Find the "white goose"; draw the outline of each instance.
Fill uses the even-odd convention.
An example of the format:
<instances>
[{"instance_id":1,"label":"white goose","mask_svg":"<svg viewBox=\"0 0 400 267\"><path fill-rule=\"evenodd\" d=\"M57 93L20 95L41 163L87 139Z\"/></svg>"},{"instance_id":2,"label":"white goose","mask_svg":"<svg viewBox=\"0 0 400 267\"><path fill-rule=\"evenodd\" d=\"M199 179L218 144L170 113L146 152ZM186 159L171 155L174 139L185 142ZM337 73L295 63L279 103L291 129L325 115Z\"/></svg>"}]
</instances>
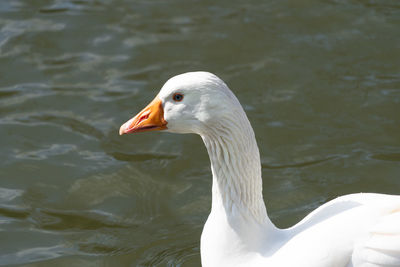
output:
<instances>
[{"instance_id":1,"label":"white goose","mask_svg":"<svg viewBox=\"0 0 400 267\"><path fill-rule=\"evenodd\" d=\"M213 176L211 212L204 227L201 238L201 264L206 267L243 266L310 267L335 267L400 266L400 196L364 193L342 196L325 204L318 208L293 227L286 229L278 229L269 219L263 199L260 157L253 130L247 117L238 100L223 81L211 73L203 72L192 72L176 76L167 81L157 96L144 110L121 126L120 134L157 130L164 130L177 133L195 133L201 136L209 154Z\"/></svg>"}]
</instances>

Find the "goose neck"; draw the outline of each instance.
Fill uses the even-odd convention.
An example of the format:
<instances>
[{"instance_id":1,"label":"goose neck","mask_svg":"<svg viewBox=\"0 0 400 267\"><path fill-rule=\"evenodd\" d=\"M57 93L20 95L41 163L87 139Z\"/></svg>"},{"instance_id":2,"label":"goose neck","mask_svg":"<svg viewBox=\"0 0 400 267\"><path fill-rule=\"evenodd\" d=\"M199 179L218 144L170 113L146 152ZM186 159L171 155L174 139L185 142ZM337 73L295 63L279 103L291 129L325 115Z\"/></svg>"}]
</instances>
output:
<instances>
[{"instance_id":1,"label":"goose neck","mask_svg":"<svg viewBox=\"0 0 400 267\"><path fill-rule=\"evenodd\" d=\"M223 212L229 218L237 219L239 217L247 219L251 219L260 224L270 223L267 214L262 194L262 189L261 166L259 152L254 134L249 121L244 117L236 116L234 120L227 121L208 130L206 135L201 135L206 146L210 158L213 177L212 196L212 212Z\"/></svg>"}]
</instances>

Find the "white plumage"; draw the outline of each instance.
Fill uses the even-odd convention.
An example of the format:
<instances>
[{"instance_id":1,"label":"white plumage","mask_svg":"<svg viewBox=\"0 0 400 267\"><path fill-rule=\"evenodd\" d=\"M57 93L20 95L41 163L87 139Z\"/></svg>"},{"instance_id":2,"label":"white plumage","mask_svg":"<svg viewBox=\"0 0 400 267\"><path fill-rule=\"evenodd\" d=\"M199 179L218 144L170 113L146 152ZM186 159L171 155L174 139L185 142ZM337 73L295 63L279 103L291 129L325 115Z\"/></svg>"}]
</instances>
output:
<instances>
[{"instance_id":1,"label":"white plumage","mask_svg":"<svg viewBox=\"0 0 400 267\"><path fill-rule=\"evenodd\" d=\"M279 229L269 220L263 199L260 157L253 130L239 102L223 81L211 73L203 72L193 72L179 75L172 78L165 84L156 98L149 107L120 127L120 134L125 133L152 130L164 130L177 133L195 133L201 136L207 149L211 162L213 179L211 212L204 227L201 239L201 255L202 265L206 267L241 266L312 267L367 267L400 266L400 196L377 194L355 194L343 196L322 205L293 227L286 229ZM179 101L174 98L177 93L182 96Z\"/></svg>"}]
</instances>

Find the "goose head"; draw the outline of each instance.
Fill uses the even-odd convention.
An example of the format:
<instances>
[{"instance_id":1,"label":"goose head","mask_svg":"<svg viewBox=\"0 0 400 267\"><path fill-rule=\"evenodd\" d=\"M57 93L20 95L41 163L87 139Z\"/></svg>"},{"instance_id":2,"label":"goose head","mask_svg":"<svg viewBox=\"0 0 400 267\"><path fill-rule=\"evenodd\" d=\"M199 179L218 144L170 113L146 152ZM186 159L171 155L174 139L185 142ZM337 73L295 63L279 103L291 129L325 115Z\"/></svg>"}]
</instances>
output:
<instances>
[{"instance_id":1,"label":"goose head","mask_svg":"<svg viewBox=\"0 0 400 267\"><path fill-rule=\"evenodd\" d=\"M223 124L224 118L231 118L235 116L235 112L242 109L237 99L224 82L219 78L213 74L206 72L189 72L172 77L167 81L153 101L133 118L129 120L120 127L120 135L124 134L158 130L162 130L177 133L194 133L202 135L206 133L208 129Z\"/></svg>"}]
</instances>

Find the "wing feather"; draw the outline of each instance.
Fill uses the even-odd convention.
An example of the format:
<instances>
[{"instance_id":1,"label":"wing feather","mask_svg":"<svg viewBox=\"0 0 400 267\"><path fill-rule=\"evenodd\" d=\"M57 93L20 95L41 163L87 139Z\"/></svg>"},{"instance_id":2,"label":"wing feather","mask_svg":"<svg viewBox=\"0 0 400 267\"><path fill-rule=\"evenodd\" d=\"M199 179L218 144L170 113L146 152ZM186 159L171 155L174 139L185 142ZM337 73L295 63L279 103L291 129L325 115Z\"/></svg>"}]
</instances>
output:
<instances>
[{"instance_id":1,"label":"wing feather","mask_svg":"<svg viewBox=\"0 0 400 267\"><path fill-rule=\"evenodd\" d=\"M368 238L362 242L357 244L352 256L353 267L364 267L368 266L381 267L391 267L400 266L400 209L397 209L385 216L375 225L370 229Z\"/></svg>"}]
</instances>

